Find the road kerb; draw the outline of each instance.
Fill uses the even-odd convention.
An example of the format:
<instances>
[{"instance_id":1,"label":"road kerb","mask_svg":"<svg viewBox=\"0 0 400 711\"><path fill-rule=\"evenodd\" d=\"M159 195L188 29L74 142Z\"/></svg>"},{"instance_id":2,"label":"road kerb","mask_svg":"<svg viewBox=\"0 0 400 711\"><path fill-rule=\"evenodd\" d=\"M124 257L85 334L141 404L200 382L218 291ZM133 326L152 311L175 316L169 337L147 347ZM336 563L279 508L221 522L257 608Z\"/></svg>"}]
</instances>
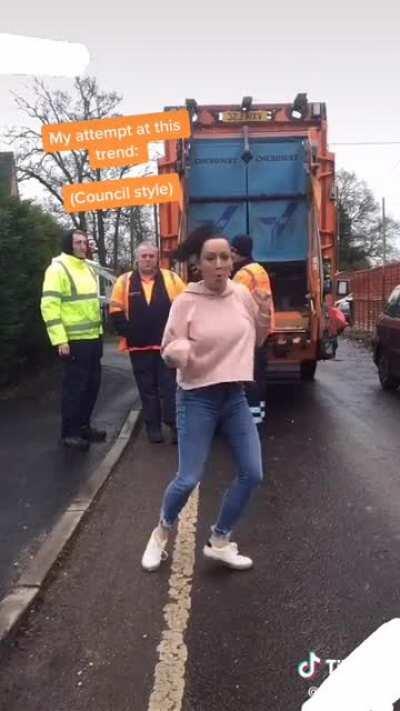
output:
<instances>
[{"instance_id":1,"label":"road kerb","mask_svg":"<svg viewBox=\"0 0 400 711\"><path fill-rule=\"evenodd\" d=\"M82 520L107 480L126 447L139 421L140 410L131 410L125 421L119 435L108 453L86 482L82 486L80 492L70 503L68 507L60 516L45 541L18 580L11 591L0 603L0 642L4 642L19 626L41 589L46 579L66 546L75 534Z\"/></svg>"},{"instance_id":2,"label":"road kerb","mask_svg":"<svg viewBox=\"0 0 400 711\"><path fill-rule=\"evenodd\" d=\"M35 599L39 591L39 587L16 587L13 591L2 600L0 604L0 642L4 642L11 633L20 623L22 618L31 606Z\"/></svg>"},{"instance_id":3,"label":"road kerb","mask_svg":"<svg viewBox=\"0 0 400 711\"><path fill-rule=\"evenodd\" d=\"M20 577L17 582L16 587L36 587L40 588L43 584L49 572L56 562L65 545L70 539L76 530L86 511L70 511L68 508L59 518L39 550Z\"/></svg>"}]
</instances>

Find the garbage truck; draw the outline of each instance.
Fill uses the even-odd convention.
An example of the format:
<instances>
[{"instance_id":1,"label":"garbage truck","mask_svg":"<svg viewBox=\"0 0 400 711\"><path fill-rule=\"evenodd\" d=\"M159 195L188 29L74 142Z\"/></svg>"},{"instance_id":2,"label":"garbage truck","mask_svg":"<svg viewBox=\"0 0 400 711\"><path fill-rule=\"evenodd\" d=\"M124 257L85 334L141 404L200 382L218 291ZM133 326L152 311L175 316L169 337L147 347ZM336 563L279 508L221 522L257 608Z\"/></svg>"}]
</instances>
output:
<instances>
[{"instance_id":1,"label":"garbage truck","mask_svg":"<svg viewBox=\"0 0 400 711\"><path fill-rule=\"evenodd\" d=\"M159 174L176 173L180 176L183 195L182 203L165 203L158 207L158 224L162 265L172 267L175 247L194 229L202 224L213 224L230 239L239 234L248 234L253 238L253 259L265 267L270 277L275 311L275 329L266 342L267 379L313 379L318 360L332 358L328 324L328 307L336 266L336 211L334 177L334 156L328 149L326 104L307 100L307 94L298 94L291 103L254 103L251 97L243 97L240 104L200 105L193 99L187 99L185 105L191 117L191 137L184 140L171 140L166 143L164 156L157 161ZM170 106L163 110L175 110L182 107Z\"/></svg>"}]
</instances>

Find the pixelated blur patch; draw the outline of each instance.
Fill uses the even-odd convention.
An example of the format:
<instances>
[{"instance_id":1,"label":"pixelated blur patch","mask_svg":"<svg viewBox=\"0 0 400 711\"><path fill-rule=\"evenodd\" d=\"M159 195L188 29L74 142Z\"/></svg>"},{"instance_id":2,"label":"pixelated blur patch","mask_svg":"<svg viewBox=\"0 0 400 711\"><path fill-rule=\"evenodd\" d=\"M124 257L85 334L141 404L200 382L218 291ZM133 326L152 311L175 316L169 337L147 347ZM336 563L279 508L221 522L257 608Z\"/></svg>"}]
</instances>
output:
<instances>
[{"instance_id":1,"label":"pixelated blur patch","mask_svg":"<svg viewBox=\"0 0 400 711\"><path fill-rule=\"evenodd\" d=\"M0 33L0 75L40 75L73 77L82 73L88 65L90 60L90 55L87 47L83 44L44 38L31 37L23 35Z\"/></svg>"},{"instance_id":2,"label":"pixelated blur patch","mask_svg":"<svg viewBox=\"0 0 400 711\"><path fill-rule=\"evenodd\" d=\"M394 704L400 700L400 663L399 659L400 639L400 618L394 618L382 625L348 655L320 686L316 691L302 706L302 711L336 711L343 709L354 711L394 711Z\"/></svg>"}]
</instances>

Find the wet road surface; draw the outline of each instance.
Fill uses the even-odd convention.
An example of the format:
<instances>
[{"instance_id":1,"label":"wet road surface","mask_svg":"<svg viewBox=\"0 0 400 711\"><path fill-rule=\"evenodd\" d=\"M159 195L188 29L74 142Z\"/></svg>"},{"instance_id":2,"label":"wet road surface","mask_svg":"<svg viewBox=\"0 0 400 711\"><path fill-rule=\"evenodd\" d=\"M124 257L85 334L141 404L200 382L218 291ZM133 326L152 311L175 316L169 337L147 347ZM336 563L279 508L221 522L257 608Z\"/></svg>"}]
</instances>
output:
<instances>
[{"instance_id":1,"label":"wet road surface","mask_svg":"<svg viewBox=\"0 0 400 711\"><path fill-rule=\"evenodd\" d=\"M105 342L104 348L102 384L94 414L94 422L109 433L108 442L93 445L88 453L65 450L59 443L59 410L61 369L53 368L35 382L19 388L17 394L0 400L0 599L5 594L29 558L43 540L60 512L66 508L81 484L90 474L112 445L130 409L137 400L137 394L132 375L129 360L117 353L116 344Z\"/></svg>"},{"instance_id":2,"label":"wet road surface","mask_svg":"<svg viewBox=\"0 0 400 711\"><path fill-rule=\"evenodd\" d=\"M218 711L234 708L238 711L299 711L312 686L317 687L328 674L327 659L342 659L384 622L400 615L400 440L398 434L400 393L382 393L369 352L349 341L343 341L336 361L319 365L315 383L271 387L269 395L269 424L263 445L269 470L234 538L255 561L254 570L240 573L220 568L203 559L201 551L218 508L220 496L231 476L231 464L223 441L217 440L199 496L197 514L195 507L170 547L170 558L157 573L147 574L140 570L140 558L150 530L157 519L162 491L176 468L176 450L170 445L149 445L142 434L130 444L107 487L19 634L5 645L0 660L0 711L169 711ZM322 660L313 679L301 678L297 665L307 659L312 650Z\"/></svg>"}]
</instances>

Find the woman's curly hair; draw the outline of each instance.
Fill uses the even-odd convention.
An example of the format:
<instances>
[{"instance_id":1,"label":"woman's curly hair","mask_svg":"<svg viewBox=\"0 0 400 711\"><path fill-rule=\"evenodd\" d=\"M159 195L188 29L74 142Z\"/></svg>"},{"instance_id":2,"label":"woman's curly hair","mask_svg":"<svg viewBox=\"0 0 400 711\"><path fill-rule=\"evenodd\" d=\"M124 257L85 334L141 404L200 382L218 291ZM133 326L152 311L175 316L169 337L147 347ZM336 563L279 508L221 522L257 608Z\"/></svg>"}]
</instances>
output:
<instances>
[{"instance_id":1,"label":"woman's curly hair","mask_svg":"<svg viewBox=\"0 0 400 711\"><path fill-rule=\"evenodd\" d=\"M177 249L174 254L174 259L181 262L186 261L192 256L200 257L201 252L204 245L207 240L216 238L229 240L227 236L221 232L219 228L214 224L204 224L192 231Z\"/></svg>"}]
</instances>

